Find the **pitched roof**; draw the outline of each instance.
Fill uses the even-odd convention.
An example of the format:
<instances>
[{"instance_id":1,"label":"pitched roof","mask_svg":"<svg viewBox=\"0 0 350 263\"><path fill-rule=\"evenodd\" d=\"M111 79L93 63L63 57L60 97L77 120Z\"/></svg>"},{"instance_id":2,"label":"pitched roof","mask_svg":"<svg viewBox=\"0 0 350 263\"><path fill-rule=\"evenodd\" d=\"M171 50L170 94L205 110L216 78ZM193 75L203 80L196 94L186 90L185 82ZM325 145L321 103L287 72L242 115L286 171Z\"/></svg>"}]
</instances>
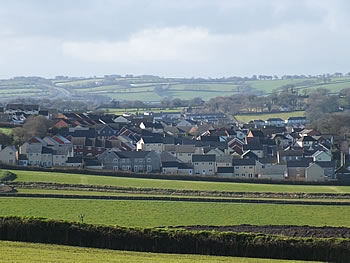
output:
<instances>
[{"instance_id":1,"label":"pitched roof","mask_svg":"<svg viewBox=\"0 0 350 263\"><path fill-rule=\"evenodd\" d=\"M255 166L256 164L256 160L251 158L247 159L233 159L232 162L233 166Z\"/></svg>"},{"instance_id":2,"label":"pitched roof","mask_svg":"<svg viewBox=\"0 0 350 263\"><path fill-rule=\"evenodd\" d=\"M192 162L215 162L216 158L216 155L214 154L202 155L198 154L194 154L193 156L192 154Z\"/></svg>"},{"instance_id":3,"label":"pitched roof","mask_svg":"<svg viewBox=\"0 0 350 263\"><path fill-rule=\"evenodd\" d=\"M287 161L287 167L302 167L306 168L306 167L310 166L310 165L313 161L313 159L311 158L303 158L303 159L295 161Z\"/></svg>"}]
</instances>

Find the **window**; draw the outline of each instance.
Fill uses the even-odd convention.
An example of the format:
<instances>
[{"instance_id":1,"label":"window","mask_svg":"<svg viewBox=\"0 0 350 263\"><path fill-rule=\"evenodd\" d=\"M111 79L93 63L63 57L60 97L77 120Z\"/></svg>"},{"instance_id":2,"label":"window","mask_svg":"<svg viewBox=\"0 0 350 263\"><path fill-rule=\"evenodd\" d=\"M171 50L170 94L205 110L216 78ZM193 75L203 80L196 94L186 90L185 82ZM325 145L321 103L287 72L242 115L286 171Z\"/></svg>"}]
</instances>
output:
<instances>
[{"instance_id":1,"label":"window","mask_svg":"<svg viewBox=\"0 0 350 263\"><path fill-rule=\"evenodd\" d=\"M209 165L213 165L213 163L211 162L209 162Z\"/></svg>"},{"instance_id":2,"label":"window","mask_svg":"<svg viewBox=\"0 0 350 263\"><path fill-rule=\"evenodd\" d=\"M234 169L239 170L239 167L237 166L234 167L236 168Z\"/></svg>"},{"instance_id":3,"label":"window","mask_svg":"<svg viewBox=\"0 0 350 263\"><path fill-rule=\"evenodd\" d=\"M242 175L242 177L245 177L246 176L244 172Z\"/></svg>"},{"instance_id":4,"label":"window","mask_svg":"<svg viewBox=\"0 0 350 263\"><path fill-rule=\"evenodd\" d=\"M88 150L91 150L92 148L92 146L88 146Z\"/></svg>"},{"instance_id":5,"label":"window","mask_svg":"<svg viewBox=\"0 0 350 263\"><path fill-rule=\"evenodd\" d=\"M195 165L198 165L198 162L195 162Z\"/></svg>"}]
</instances>

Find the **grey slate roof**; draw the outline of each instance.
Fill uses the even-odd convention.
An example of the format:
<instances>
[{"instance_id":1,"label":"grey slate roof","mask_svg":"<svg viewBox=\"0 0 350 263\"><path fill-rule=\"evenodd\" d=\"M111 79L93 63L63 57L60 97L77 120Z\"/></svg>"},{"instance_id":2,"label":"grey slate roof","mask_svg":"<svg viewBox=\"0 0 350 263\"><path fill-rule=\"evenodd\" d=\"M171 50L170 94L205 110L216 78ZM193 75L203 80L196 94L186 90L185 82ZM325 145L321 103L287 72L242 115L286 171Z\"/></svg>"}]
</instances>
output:
<instances>
[{"instance_id":1,"label":"grey slate roof","mask_svg":"<svg viewBox=\"0 0 350 263\"><path fill-rule=\"evenodd\" d=\"M215 162L216 158L216 155L212 154L205 155L195 154L193 155L192 156L192 162Z\"/></svg>"}]
</instances>

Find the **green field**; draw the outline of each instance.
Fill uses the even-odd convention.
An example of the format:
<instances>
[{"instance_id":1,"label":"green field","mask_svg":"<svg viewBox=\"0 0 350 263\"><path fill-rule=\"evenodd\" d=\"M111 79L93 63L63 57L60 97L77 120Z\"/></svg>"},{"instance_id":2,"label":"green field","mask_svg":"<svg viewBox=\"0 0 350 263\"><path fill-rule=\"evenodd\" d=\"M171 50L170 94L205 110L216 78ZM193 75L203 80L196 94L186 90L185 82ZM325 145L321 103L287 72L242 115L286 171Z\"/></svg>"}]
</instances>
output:
<instances>
[{"instance_id":1,"label":"green field","mask_svg":"<svg viewBox=\"0 0 350 263\"><path fill-rule=\"evenodd\" d=\"M234 258L235 257L224 257L197 255L166 254L162 254L139 252L117 251L104 249L86 248L58 245L52 245L33 243L18 242L0 241L1 262L35 262L39 263L54 262L58 262L71 263L75 262L118 263L156 263L190 263L194 262L209 263L224 263L228 262L243 263L265 263L269 262L276 263L302 263L307 261L278 260L266 259Z\"/></svg>"},{"instance_id":2,"label":"green field","mask_svg":"<svg viewBox=\"0 0 350 263\"><path fill-rule=\"evenodd\" d=\"M240 122L247 123L252 120L266 120L270 118L280 118L284 120L288 119L290 117L301 117L305 116L305 111L295 111L291 112L273 113L256 114L252 114L236 115L234 117Z\"/></svg>"},{"instance_id":3,"label":"green field","mask_svg":"<svg viewBox=\"0 0 350 263\"><path fill-rule=\"evenodd\" d=\"M349 216L350 218L350 207L346 206L321 206L258 204L205 203L191 202L145 201L129 201L95 200L58 199L32 198L22 198L4 197L0 199L0 216L24 216L39 217L71 221L79 221L78 215L82 213L85 215L84 222L91 224L114 225L137 227L177 226L186 225L238 225L242 224L263 225L284 225L343 226L350 227Z\"/></svg>"},{"instance_id":4,"label":"green field","mask_svg":"<svg viewBox=\"0 0 350 263\"><path fill-rule=\"evenodd\" d=\"M243 192L277 192L300 193L350 193L350 186L328 186L306 185L289 185L267 184L232 183L218 182L188 181L172 180L150 179L119 177L86 175L82 174L75 174L48 172L41 172L25 171L15 170L17 171L11 171L17 175L16 182L48 182L74 184L107 185L124 187L174 189L220 191Z\"/></svg>"},{"instance_id":5,"label":"green field","mask_svg":"<svg viewBox=\"0 0 350 263\"><path fill-rule=\"evenodd\" d=\"M219 79L217 80L201 79L165 78L144 76L139 77L124 77L116 78L112 81L99 77L81 79L68 79L58 80L21 78L4 80L0 80L0 91L3 95L3 99L17 97L24 97L29 96L35 92L38 97L61 97L57 88L64 88L68 92L75 94L95 96L96 95L104 96L110 99L123 100L140 100L144 102L159 102L165 99L175 99L175 98L187 100L199 97L206 101L217 96L230 96L244 91L244 89L258 95L267 95L273 92L280 92L284 89L286 85L295 85L294 89L302 93L319 88L326 88L335 93L342 89L350 87L350 77L332 78L330 82L323 83L323 80L312 78L264 80L245 80L235 81L228 79Z\"/></svg>"},{"instance_id":6,"label":"green field","mask_svg":"<svg viewBox=\"0 0 350 263\"><path fill-rule=\"evenodd\" d=\"M0 132L5 134L10 135L12 131L12 128L0 128Z\"/></svg>"}]
</instances>

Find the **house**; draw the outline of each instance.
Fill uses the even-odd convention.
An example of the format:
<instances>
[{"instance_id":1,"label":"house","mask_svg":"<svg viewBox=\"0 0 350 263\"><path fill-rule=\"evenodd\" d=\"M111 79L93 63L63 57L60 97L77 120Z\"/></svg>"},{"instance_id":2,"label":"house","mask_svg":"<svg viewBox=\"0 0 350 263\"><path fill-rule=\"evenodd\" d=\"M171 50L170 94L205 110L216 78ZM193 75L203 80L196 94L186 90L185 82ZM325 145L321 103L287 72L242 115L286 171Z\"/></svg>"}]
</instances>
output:
<instances>
[{"instance_id":1,"label":"house","mask_svg":"<svg viewBox=\"0 0 350 263\"><path fill-rule=\"evenodd\" d=\"M260 163L254 159L233 159L232 164L234 168L234 175L236 178L247 179L258 178L258 174L260 173L261 163Z\"/></svg>"},{"instance_id":2,"label":"house","mask_svg":"<svg viewBox=\"0 0 350 263\"><path fill-rule=\"evenodd\" d=\"M68 157L66 162L66 166L69 167L75 167L79 168L83 167L83 158L80 156L76 157Z\"/></svg>"},{"instance_id":3,"label":"house","mask_svg":"<svg viewBox=\"0 0 350 263\"><path fill-rule=\"evenodd\" d=\"M178 165L178 174L181 175L193 175L194 168L192 164L188 163L183 163L179 162Z\"/></svg>"},{"instance_id":4,"label":"house","mask_svg":"<svg viewBox=\"0 0 350 263\"><path fill-rule=\"evenodd\" d=\"M176 161L171 161L169 162L162 162L162 174L178 174L178 164L180 164Z\"/></svg>"},{"instance_id":5,"label":"house","mask_svg":"<svg viewBox=\"0 0 350 263\"><path fill-rule=\"evenodd\" d=\"M255 141L251 140L248 144L243 145L243 150L244 152L249 151L253 152L258 158L263 158L265 154L264 153L264 148L262 144L261 144L259 140Z\"/></svg>"},{"instance_id":6,"label":"house","mask_svg":"<svg viewBox=\"0 0 350 263\"><path fill-rule=\"evenodd\" d=\"M103 165L102 165L101 161L92 159L89 159L85 160L85 168L88 169L100 170L103 169Z\"/></svg>"},{"instance_id":7,"label":"house","mask_svg":"<svg viewBox=\"0 0 350 263\"><path fill-rule=\"evenodd\" d=\"M41 154L41 158L40 165L44 167L52 167L53 161L53 156L56 152L52 149L44 146L42 148Z\"/></svg>"},{"instance_id":8,"label":"house","mask_svg":"<svg viewBox=\"0 0 350 263\"><path fill-rule=\"evenodd\" d=\"M277 126L279 127L284 126L285 122L283 119L279 118L270 118L265 121L265 122L267 126Z\"/></svg>"},{"instance_id":9,"label":"house","mask_svg":"<svg viewBox=\"0 0 350 263\"><path fill-rule=\"evenodd\" d=\"M234 171L235 171L233 166L228 166L230 167L218 167L217 170L217 176L220 177L234 177Z\"/></svg>"},{"instance_id":10,"label":"house","mask_svg":"<svg viewBox=\"0 0 350 263\"><path fill-rule=\"evenodd\" d=\"M163 150L163 138L159 135L156 135L152 136L144 136L136 143L136 147L137 151L154 151L160 154Z\"/></svg>"},{"instance_id":11,"label":"house","mask_svg":"<svg viewBox=\"0 0 350 263\"><path fill-rule=\"evenodd\" d=\"M299 161L288 161L287 164L287 178L290 180L313 181L323 181L326 179L324 173L324 169L318 164L314 163L312 159L310 158L305 158Z\"/></svg>"},{"instance_id":12,"label":"house","mask_svg":"<svg viewBox=\"0 0 350 263\"><path fill-rule=\"evenodd\" d=\"M232 163L233 157L230 155L223 155L219 156L216 156L216 173L220 167L232 167Z\"/></svg>"},{"instance_id":13,"label":"house","mask_svg":"<svg viewBox=\"0 0 350 263\"><path fill-rule=\"evenodd\" d=\"M302 158L301 160L293 161L287 161L287 171L286 178L290 180L305 180L305 169L311 164L313 160L310 158Z\"/></svg>"},{"instance_id":14,"label":"house","mask_svg":"<svg viewBox=\"0 0 350 263\"><path fill-rule=\"evenodd\" d=\"M315 143L317 143L317 141L311 136L306 135L302 137L295 142L299 145L299 146L303 148L304 147L310 147Z\"/></svg>"},{"instance_id":15,"label":"house","mask_svg":"<svg viewBox=\"0 0 350 263\"><path fill-rule=\"evenodd\" d=\"M24 154L27 156L28 160L28 165L35 165L37 166L42 165L42 148L47 146L47 143L42 139L38 137L32 137L26 142L22 145L20 146L19 150L19 154ZM46 156L45 159L46 161Z\"/></svg>"},{"instance_id":16,"label":"house","mask_svg":"<svg viewBox=\"0 0 350 263\"><path fill-rule=\"evenodd\" d=\"M113 127L111 125L105 124L98 124L100 125L95 125L96 134L98 139L103 140L104 140L108 139L117 134L118 130L117 130Z\"/></svg>"},{"instance_id":17,"label":"house","mask_svg":"<svg viewBox=\"0 0 350 263\"><path fill-rule=\"evenodd\" d=\"M319 150L315 152L312 156L312 157L315 163L316 162L327 162L332 161L332 157L331 153L323 151L319 151Z\"/></svg>"},{"instance_id":18,"label":"house","mask_svg":"<svg viewBox=\"0 0 350 263\"><path fill-rule=\"evenodd\" d=\"M243 148L244 142L241 140L237 138L234 138L228 142L228 151L231 153L237 153L239 155L243 154Z\"/></svg>"},{"instance_id":19,"label":"house","mask_svg":"<svg viewBox=\"0 0 350 263\"><path fill-rule=\"evenodd\" d=\"M326 177L325 177L323 168L318 164L316 163L312 163L306 168L305 175L305 180L308 181L315 181L319 182L321 181L325 181Z\"/></svg>"},{"instance_id":20,"label":"house","mask_svg":"<svg viewBox=\"0 0 350 263\"><path fill-rule=\"evenodd\" d=\"M193 154L192 157L192 162L194 169L194 173L197 175L214 175L216 171L216 155L212 154L208 155L197 154Z\"/></svg>"},{"instance_id":21,"label":"house","mask_svg":"<svg viewBox=\"0 0 350 263\"><path fill-rule=\"evenodd\" d=\"M159 154L154 151L127 151L119 152L111 150L107 152L97 158L102 162L104 169L113 170L118 171L118 170L122 171L145 172L159 172L161 167L161 163Z\"/></svg>"},{"instance_id":22,"label":"house","mask_svg":"<svg viewBox=\"0 0 350 263\"><path fill-rule=\"evenodd\" d=\"M147 130L153 133L159 133L159 134L163 133L164 130L162 125L160 124L162 123L156 122L153 123L149 122L141 122L139 127L144 130Z\"/></svg>"},{"instance_id":23,"label":"house","mask_svg":"<svg viewBox=\"0 0 350 263\"><path fill-rule=\"evenodd\" d=\"M336 173L336 178L339 182L346 183L346 184L350 183L350 170L347 168L343 166L342 166L336 170L335 175Z\"/></svg>"},{"instance_id":24,"label":"house","mask_svg":"<svg viewBox=\"0 0 350 263\"><path fill-rule=\"evenodd\" d=\"M197 153L196 150L196 146L194 145L175 145L174 151L177 159L181 161L179 162L186 163L192 163L192 156Z\"/></svg>"},{"instance_id":25,"label":"house","mask_svg":"<svg viewBox=\"0 0 350 263\"><path fill-rule=\"evenodd\" d=\"M303 158L303 154L302 149L298 148L300 149L290 150L282 150L277 152L277 162L280 163L285 163L288 161L297 161L302 159Z\"/></svg>"},{"instance_id":26,"label":"house","mask_svg":"<svg viewBox=\"0 0 350 263\"><path fill-rule=\"evenodd\" d=\"M0 151L0 162L6 164L15 165L17 162L17 153L18 153L17 149L13 146L8 146L6 147Z\"/></svg>"},{"instance_id":27,"label":"house","mask_svg":"<svg viewBox=\"0 0 350 263\"><path fill-rule=\"evenodd\" d=\"M261 171L258 177L259 177L259 179L278 180L280 181L285 179L285 177L287 173L287 165L285 164L265 164L261 167Z\"/></svg>"},{"instance_id":28,"label":"house","mask_svg":"<svg viewBox=\"0 0 350 263\"><path fill-rule=\"evenodd\" d=\"M320 166L324 171L324 176L325 176L327 180L331 180L336 179L335 172L335 168L336 166L335 161L317 161L316 164Z\"/></svg>"},{"instance_id":29,"label":"house","mask_svg":"<svg viewBox=\"0 0 350 263\"><path fill-rule=\"evenodd\" d=\"M306 117L301 117L301 116L299 117L289 117L285 122L287 125L292 126L297 126L304 125L308 122L307 121Z\"/></svg>"},{"instance_id":30,"label":"house","mask_svg":"<svg viewBox=\"0 0 350 263\"><path fill-rule=\"evenodd\" d=\"M24 154L18 154L18 165L21 166L28 166L28 159L26 155Z\"/></svg>"},{"instance_id":31,"label":"house","mask_svg":"<svg viewBox=\"0 0 350 263\"><path fill-rule=\"evenodd\" d=\"M272 135L271 139L274 140L277 147L277 149L283 149L289 146L290 145L290 141L289 138L288 138L283 134L275 134L273 135Z\"/></svg>"}]
</instances>

